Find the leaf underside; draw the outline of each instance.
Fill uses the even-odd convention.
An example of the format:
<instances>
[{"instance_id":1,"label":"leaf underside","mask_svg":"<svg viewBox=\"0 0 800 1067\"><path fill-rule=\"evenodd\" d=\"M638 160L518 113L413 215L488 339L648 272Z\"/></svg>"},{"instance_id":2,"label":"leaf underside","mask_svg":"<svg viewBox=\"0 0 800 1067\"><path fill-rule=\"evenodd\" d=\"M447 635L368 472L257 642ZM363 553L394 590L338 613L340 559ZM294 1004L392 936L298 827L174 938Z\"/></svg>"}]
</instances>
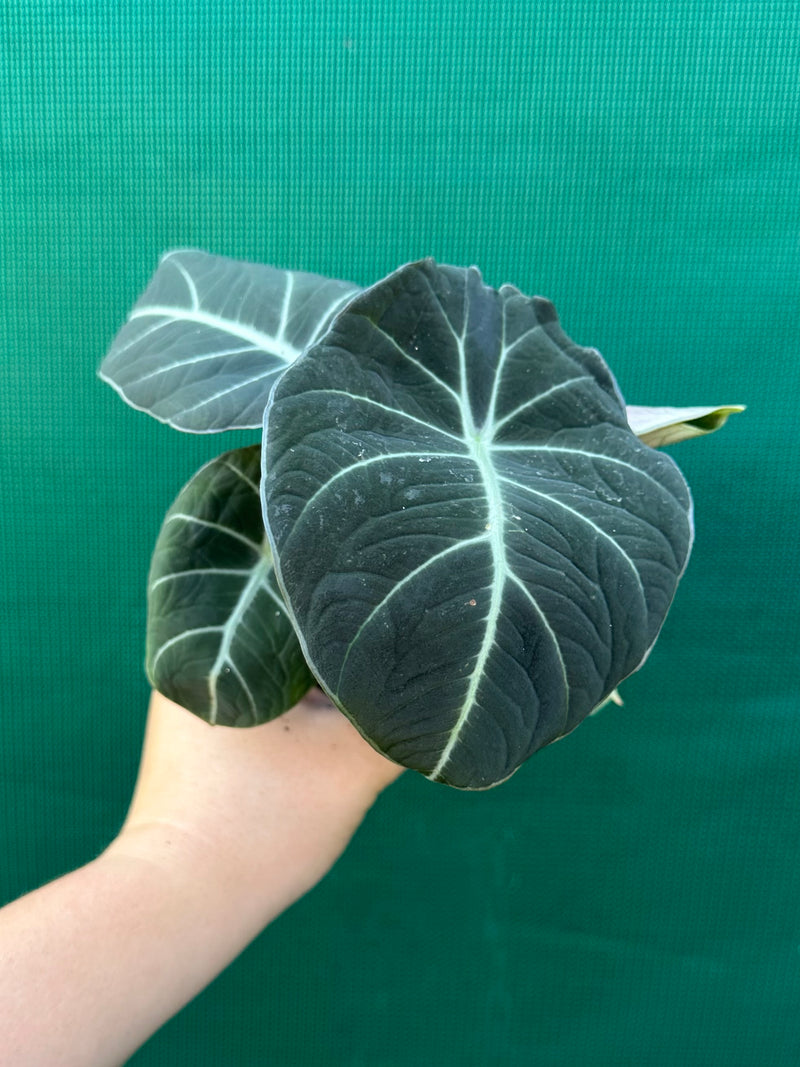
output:
<instances>
[{"instance_id":1,"label":"leaf underside","mask_svg":"<svg viewBox=\"0 0 800 1067\"><path fill-rule=\"evenodd\" d=\"M644 443L654 448L676 443L683 440L712 433L723 426L730 415L745 410L743 405L729 405L716 407L700 406L678 408L662 407L628 406L627 415L631 428Z\"/></svg>"},{"instance_id":2,"label":"leaf underside","mask_svg":"<svg viewBox=\"0 0 800 1067\"><path fill-rule=\"evenodd\" d=\"M271 719L292 707L315 681L307 667L277 586L262 519L259 494L260 450L259 444L225 453L202 467L181 491L166 516L154 550L149 579L146 666L150 681L162 694L212 723L248 727Z\"/></svg>"},{"instance_id":3,"label":"leaf underside","mask_svg":"<svg viewBox=\"0 0 800 1067\"><path fill-rule=\"evenodd\" d=\"M100 377L114 387L129 404L178 429L198 433L261 427L268 395L275 380L300 353L323 335L331 319L360 288L352 284L302 272L287 271L192 250L177 250L164 255L147 288L130 313L128 321L116 335L99 370Z\"/></svg>"},{"instance_id":4,"label":"leaf underside","mask_svg":"<svg viewBox=\"0 0 800 1067\"><path fill-rule=\"evenodd\" d=\"M356 298L337 316L325 338L294 363L277 383L265 417L263 506L278 579L309 665L329 695L376 748L403 765L460 788L486 788L508 777L535 750L569 732L642 663L658 633L689 555L692 533L690 492L673 461L639 442L626 422L625 407L608 368L595 350L576 346L563 332L550 302L526 297L510 286L488 289L475 269L441 267L428 260L402 268Z\"/></svg>"}]
</instances>

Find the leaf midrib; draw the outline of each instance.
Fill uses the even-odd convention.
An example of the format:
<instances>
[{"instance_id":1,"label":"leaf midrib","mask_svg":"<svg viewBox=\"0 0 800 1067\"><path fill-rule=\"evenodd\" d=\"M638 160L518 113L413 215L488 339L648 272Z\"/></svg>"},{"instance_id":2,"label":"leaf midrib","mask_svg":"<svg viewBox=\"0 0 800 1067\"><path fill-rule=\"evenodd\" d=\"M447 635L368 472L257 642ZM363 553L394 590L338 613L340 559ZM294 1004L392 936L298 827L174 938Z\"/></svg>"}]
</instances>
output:
<instances>
[{"instance_id":1,"label":"leaf midrib","mask_svg":"<svg viewBox=\"0 0 800 1067\"><path fill-rule=\"evenodd\" d=\"M158 325L165 326L175 322L192 322L210 327L249 342L257 348L281 359L288 364L294 362L301 351L278 336L272 336L256 329L212 313L195 310L180 309L166 305L146 305L135 309L129 316L129 320L146 317L160 316L165 320Z\"/></svg>"},{"instance_id":2,"label":"leaf midrib","mask_svg":"<svg viewBox=\"0 0 800 1067\"><path fill-rule=\"evenodd\" d=\"M480 429L476 427L470 401L466 348L466 336L469 320L469 303L468 290L465 286L461 335L456 334L448 318L444 316L457 343L461 389L460 399L463 434L470 456L478 468L487 498L486 528L495 578L492 585L483 638L470 677L468 688L459 714L437 763L428 777L432 780L438 779L446 766L475 705L487 661L494 645L508 572L504 540L505 522L503 512L503 500L496 472L490 457L491 441L491 422ZM496 368L489 411L489 421L493 418L495 398L505 354L505 316L503 316L503 338Z\"/></svg>"},{"instance_id":3,"label":"leaf midrib","mask_svg":"<svg viewBox=\"0 0 800 1067\"><path fill-rule=\"evenodd\" d=\"M245 614L249 609L259 589L267 586L267 579L271 566L271 558L267 551L262 550L262 556L254 568L243 589L232 612L222 628L220 645L215 661L210 670L208 679L210 708L209 721L212 725L216 724L219 709L217 688L220 675L226 663L233 665L231 649ZM252 693L247 685L242 681L243 686L250 700L254 713L257 711Z\"/></svg>"},{"instance_id":4,"label":"leaf midrib","mask_svg":"<svg viewBox=\"0 0 800 1067\"><path fill-rule=\"evenodd\" d=\"M503 501L497 477L482 435L478 433L467 441L472 458L479 470L487 497L487 514L486 529L496 580L492 583L490 600L485 622L484 636L471 674L468 688L458 718L450 732L448 741L436 765L428 777L433 781L439 777L446 766L475 705L478 690L483 679L484 669L495 642L498 619L500 615L505 585L509 570L505 556Z\"/></svg>"}]
</instances>

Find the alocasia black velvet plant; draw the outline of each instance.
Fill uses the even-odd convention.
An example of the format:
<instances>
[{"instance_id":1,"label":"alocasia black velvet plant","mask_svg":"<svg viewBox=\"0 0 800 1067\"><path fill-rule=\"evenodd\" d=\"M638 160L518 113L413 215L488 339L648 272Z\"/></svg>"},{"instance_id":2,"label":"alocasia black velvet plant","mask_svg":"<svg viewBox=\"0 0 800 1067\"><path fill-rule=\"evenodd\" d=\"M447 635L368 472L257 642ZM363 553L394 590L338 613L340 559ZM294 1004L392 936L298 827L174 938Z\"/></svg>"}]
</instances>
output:
<instances>
[{"instance_id":1,"label":"alocasia black velvet plant","mask_svg":"<svg viewBox=\"0 0 800 1067\"><path fill-rule=\"evenodd\" d=\"M168 253L110 349L99 372L130 404L181 430L203 433L249 428L263 430L261 442L226 452L197 472L168 511L153 554L148 593L147 672L156 689L213 723L244 727L275 718L318 683L375 748L402 765L459 788L486 788L509 777L533 752L571 731L643 663L658 634L691 551L692 499L678 467L655 447L716 429L736 407L676 409L627 407L599 352L575 344L562 331L553 304L508 285L490 289L477 271L422 261L405 265L368 289L310 274L284 271L189 250Z\"/></svg>"}]
</instances>

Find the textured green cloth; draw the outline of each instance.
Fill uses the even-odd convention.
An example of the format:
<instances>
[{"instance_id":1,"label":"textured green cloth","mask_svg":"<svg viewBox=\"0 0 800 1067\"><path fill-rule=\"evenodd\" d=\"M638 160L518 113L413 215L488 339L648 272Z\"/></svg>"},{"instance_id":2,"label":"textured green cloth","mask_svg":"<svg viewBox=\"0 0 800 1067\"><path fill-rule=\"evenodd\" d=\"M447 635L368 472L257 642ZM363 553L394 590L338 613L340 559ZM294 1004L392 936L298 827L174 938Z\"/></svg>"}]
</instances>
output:
<instances>
[{"instance_id":1,"label":"textured green cloth","mask_svg":"<svg viewBox=\"0 0 800 1067\"><path fill-rule=\"evenodd\" d=\"M0 895L5 900L97 854L122 821L137 765L147 690L143 674L144 586L150 551L165 507L202 460L253 436L184 437L131 410L93 376L102 354L165 249L183 245L368 283L418 255L481 267L487 280L550 296L572 338L601 348L632 404L748 403L719 435L672 448L696 495L696 550L660 640L644 669L623 685L624 708L609 707L489 794L460 794L408 774L383 797L333 875L264 934L229 971L131 1060L136 1066L419 1067L425 1065L539 1067L768 1067L800 1063L800 710L797 408L800 403L800 11L795 0L437 0L311 0L205 3L200 0L1 0L0 5L0 472L4 509L0 547Z\"/></svg>"}]
</instances>

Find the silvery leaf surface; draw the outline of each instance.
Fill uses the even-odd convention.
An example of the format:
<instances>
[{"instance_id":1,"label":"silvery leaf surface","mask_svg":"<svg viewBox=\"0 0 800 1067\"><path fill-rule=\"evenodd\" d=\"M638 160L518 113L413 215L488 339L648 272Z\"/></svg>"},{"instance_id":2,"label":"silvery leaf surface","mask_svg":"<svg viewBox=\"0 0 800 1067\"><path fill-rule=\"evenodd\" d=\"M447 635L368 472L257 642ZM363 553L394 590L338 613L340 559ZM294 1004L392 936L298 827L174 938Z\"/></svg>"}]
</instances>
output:
<instances>
[{"instance_id":1,"label":"silvery leaf surface","mask_svg":"<svg viewBox=\"0 0 800 1067\"><path fill-rule=\"evenodd\" d=\"M745 410L743 405L733 405L712 407L700 406L676 408L672 407L653 407L629 405L627 409L627 415L630 426L640 439L652 447L659 447L713 432L722 427L730 415Z\"/></svg>"},{"instance_id":2,"label":"silvery leaf surface","mask_svg":"<svg viewBox=\"0 0 800 1067\"><path fill-rule=\"evenodd\" d=\"M623 401L599 352L577 346L563 333L552 304L505 286L498 291L484 285L478 270L448 267L426 260L403 267L356 298L335 320L325 338L290 367L277 384L266 413L262 492L266 525L280 585L309 665L322 686L374 747L398 763L459 788L486 788L510 776L534 751L569 732L643 662L659 631L691 549L691 495L674 461L640 442L628 426Z\"/></svg>"},{"instance_id":3,"label":"silvery leaf surface","mask_svg":"<svg viewBox=\"0 0 800 1067\"><path fill-rule=\"evenodd\" d=\"M314 682L304 660L276 582L263 525L259 495L260 445L227 452L201 468L182 490L165 517L155 548L149 577L146 667L152 685L166 696L211 723L246 727L270 720L294 705Z\"/></svg>"},{"instance_id":4,"label":"silvery leaf surface","mask_svg":"<svg viewBox=\"0 0 800 1067\"><path fill-rule=\"evenodd\" d=\"M99 371L100 377L112 385L129 404L178 429L198 433L261 427L266 402L275 379L303 350L321 337L334 314L360 289L355 285L308 273L283 270L192 250L177 250L164 255L145 292L114 339Z\"/></svg>"}]
</instances>

